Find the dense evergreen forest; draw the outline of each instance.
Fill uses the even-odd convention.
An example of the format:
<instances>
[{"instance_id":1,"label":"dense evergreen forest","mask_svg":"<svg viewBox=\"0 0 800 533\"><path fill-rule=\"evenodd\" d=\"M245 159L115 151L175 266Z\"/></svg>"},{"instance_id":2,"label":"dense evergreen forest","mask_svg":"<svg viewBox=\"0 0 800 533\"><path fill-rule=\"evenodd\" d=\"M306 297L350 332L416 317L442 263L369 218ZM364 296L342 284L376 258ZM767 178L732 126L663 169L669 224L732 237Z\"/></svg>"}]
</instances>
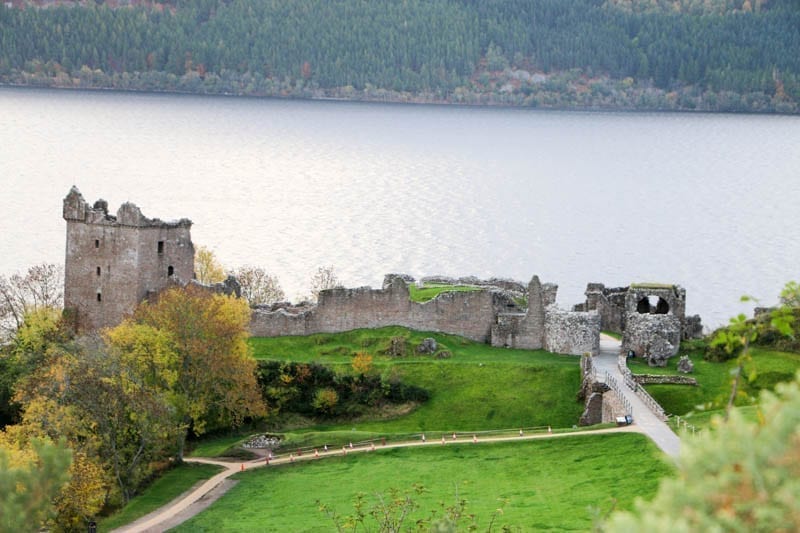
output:
<instances>
[{"instance_id":1,"label":"dense evergreen forest","mask_svg":"<svg viewBox=\"0 0 800 533\"><path fill-rule=\"evenodd\" d=\"M95 1L39 7L21 1L0 10L0 83L25 85L324 98L518 105L565 108L662 109L799 113L800 109L800 0L174 0L162 2Z\"/></svg>"}]
</instances>

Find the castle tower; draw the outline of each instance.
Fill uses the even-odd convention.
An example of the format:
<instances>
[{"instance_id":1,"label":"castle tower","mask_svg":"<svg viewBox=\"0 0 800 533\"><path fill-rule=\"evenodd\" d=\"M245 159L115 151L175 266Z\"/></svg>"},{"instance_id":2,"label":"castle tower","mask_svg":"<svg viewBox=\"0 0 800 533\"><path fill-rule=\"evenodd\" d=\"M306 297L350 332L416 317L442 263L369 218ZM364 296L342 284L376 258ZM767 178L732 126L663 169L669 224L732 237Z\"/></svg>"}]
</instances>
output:
<instances>
[{"instance_id":1,"label":"castle tower","mask_svg":"<svg viewBox=\"0 0 800 533\"><path fill-rule=\"evenodd\" d=\"M63 201L63 218L67 221L66 241L64 307L75 314L76 325L80 331L95 331L104 327L115 326L132 313L139 302L173 283L186 284L194 277L194 250L190 235L191 221L186 219L170 222L145 218L137 206L131 203L122 204L115 216L108 214L107 202L100 200L89 206L77 188L73 186Z\"/></svg>"}]
</instances>

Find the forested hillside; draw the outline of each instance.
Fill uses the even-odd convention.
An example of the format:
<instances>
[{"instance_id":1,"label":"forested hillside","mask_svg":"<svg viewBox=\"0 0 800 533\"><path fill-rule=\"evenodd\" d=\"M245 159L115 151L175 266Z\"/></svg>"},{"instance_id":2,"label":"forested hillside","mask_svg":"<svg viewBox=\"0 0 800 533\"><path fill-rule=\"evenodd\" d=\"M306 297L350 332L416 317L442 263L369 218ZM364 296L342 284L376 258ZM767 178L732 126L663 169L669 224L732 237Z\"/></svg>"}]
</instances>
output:
<instances>
[{"instance_id":1,"label":"forested hillside","mask_svg":"<svg viewBox=\"0 0 800 533\"><path fill-rule=\"evenodd\" d=\"M15 7L0 9L0 82L27 85L183 91L208 93L467 103L492 103L530 106L785 112L800 112L800 0L386 0L175 0L130 8L94 2L40 8L15 1Z\"/></svg>"}]
</instances>

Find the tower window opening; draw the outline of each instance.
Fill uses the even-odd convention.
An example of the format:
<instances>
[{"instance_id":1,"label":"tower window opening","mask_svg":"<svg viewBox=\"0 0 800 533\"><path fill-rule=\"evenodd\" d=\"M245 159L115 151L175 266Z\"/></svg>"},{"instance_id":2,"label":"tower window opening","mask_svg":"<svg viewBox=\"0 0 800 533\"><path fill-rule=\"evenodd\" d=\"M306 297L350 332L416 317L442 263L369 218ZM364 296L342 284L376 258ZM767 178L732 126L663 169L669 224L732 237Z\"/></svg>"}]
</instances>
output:
<instances>
[{"instance_id":1,"label":"tower window opening","mask_svg":"<svg viewBox=\"0 0 800 533\"><path fill-rule=\"evenodd\" d=\"M97 302L102 302L102 295L99 291L96 296L97 296Z\"/></svg>"},{"instance_id":2,"label":"tower window opening","mask_svg":"<svg viewBox=\"0 0 800 533\"><path fill-rule=\"evenodd\" d=\"M100 243L99 239L95 239L94 243L95 247L95 248L99 248L100 244Z\"/></svg>"},{"instance_id":3,"label":"tower window opening","mask_svg":"<svg viewBox=\"0 0 800 533\"><path fill-rule=\"evenodd\" d=\"M101 267L99 266L96 267L96 272L97 276L100 276L101 274Z\"/></svg>"},{"instance_id":4,"label":"tower window opening","mask_svg":"<svg viewBox=\"0 0 800 533\"><path fill-rule=\"evenodd\" d=\"M157 248L158 255L159 254L163 254L164 252L164 241L158 241Z\"/></svg>"},{"instance_id":5,"label":"tower window opening","mask_svg":"<svg viewBox=\"0 0 800 533\"><path fill-rule=\"evenodd\" d=\"M167 274L169 278L170 277L173 276L174 272L174 267L170 265L171 266L168 266Z\"/></svg>"}]
</instances>

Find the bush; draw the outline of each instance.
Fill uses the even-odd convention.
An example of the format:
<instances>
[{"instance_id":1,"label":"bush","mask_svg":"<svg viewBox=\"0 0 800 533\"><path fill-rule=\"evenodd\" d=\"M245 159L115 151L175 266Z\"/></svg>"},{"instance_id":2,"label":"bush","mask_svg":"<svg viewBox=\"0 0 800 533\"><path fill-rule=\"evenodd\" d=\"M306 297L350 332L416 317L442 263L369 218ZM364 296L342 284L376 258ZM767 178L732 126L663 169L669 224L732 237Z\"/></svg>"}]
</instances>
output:
<instances>
[{"instance_id":1,"label":"bush","mask_svg":"<svg viewBox=\"0 0 800 533\"><path fill-rule=\"evenodd\" d=\"M274 414L285 413L293 413L308 416L322 415L327 416L354 416L363 412L364 408L379 407L385 403L423 402L429 398L428 391L419 387L405 385L394 375L383 376L364 373L354 374L337 374L329 367L315 363L306 363L259 360L257 370L257 380L264 400Z\"/></svg>"},{"instance_id":2,"label":"bush","mask_svg":"<svg viewBox=\"0 0 800 533\"><path fill-rule=\"evenodd\" d=\"M317 389L312 405L321 414L329 415L333 413L338 404L339 397L336 391L329 387Z\"/></svg>"}]
</instances>

